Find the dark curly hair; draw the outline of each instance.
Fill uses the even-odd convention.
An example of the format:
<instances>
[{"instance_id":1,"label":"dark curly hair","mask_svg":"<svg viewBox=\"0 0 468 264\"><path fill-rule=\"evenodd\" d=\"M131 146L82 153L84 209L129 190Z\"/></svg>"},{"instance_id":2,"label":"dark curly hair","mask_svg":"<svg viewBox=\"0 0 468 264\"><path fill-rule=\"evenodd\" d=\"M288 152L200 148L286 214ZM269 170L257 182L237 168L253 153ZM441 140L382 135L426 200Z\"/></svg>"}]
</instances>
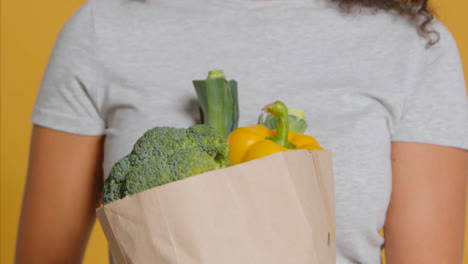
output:
<instances>
[{"instance_id":1,"label":"dark curly hair","mask_svg":"<svg viewBox=\"0 0 468 264\"><path fill-rule=\"evenodd\" d=\"M440 34L429 26L434 18L434 13L428 6L428 0L330 0L337 3L342 10L349 12L355 7L364 7L371 8L378 10L396 11L401 15L407 18L418 26L418 32L428 40L428 45L431 46L435 44L440 40Z\"/></svg>"}]
</instances>

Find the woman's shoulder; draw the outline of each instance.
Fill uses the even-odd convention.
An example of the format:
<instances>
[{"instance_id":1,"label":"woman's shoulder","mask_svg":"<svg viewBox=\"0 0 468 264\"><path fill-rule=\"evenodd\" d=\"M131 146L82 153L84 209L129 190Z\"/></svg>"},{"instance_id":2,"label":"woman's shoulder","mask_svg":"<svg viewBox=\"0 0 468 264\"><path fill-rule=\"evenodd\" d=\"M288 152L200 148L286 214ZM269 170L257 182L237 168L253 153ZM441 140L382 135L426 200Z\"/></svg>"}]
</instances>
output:
<instances>
[{"instance_id":1,"label":"woman's shoulder","mask_svg":"<svg viewBox=\"0 0 468 264\"><path fill-rule=\"evenodd\" d=\"M415 17L411 17L394 12L388 11L380 11L376 16L376 22L380 27L381 34L387 43L393 43L394 48L409 50L413 55L420 56L427 56L433 54L436 56L441 53L452 52L458 52L456 41L449 29L437 17L427 14L420 14Z\"/></svg>"}]
</instances>

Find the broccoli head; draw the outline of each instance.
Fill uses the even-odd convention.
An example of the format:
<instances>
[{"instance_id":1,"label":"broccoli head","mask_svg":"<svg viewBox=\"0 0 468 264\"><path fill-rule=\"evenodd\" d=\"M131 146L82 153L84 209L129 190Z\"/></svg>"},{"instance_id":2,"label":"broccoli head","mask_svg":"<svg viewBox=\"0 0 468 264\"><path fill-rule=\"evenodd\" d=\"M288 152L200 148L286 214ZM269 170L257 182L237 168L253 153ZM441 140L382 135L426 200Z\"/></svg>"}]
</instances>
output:
<instances>
[{"instance_id":1,"label":"broccoli head","mask_svg":"<svg viewBox=\"0 0 468 264\"><path fill-rule=\"evenodd\" d=\"M104 184L103 204L106 204L130 195L164 184L209 171L230 166L229 149L226 140L219 131L208 125L196 125L186 129L169 127L156 127L147 131L138 139L130 153L115 164L112 168L109 175Z\"/></svg>"}]
</instances>

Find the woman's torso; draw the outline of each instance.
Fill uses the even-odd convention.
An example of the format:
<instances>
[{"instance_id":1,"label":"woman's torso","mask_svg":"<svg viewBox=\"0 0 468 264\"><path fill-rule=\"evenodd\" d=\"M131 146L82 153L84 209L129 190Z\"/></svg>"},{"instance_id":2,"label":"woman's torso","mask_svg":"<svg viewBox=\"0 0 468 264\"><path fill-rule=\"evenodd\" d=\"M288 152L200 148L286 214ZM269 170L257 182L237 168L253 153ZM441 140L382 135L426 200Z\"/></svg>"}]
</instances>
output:
<instances>
[{"instance_id":1,"label":"woman's torso","mask_svg":"<svg viewBox=\"0 0 468 264\"><path fill-rule=\"evenodd\" d=\"M322 146L333 151L336 200L337 263L379 263L380 251L383 239L378 233L383 227L391 190L391 169L390 156L391 134L400 115L404 97L404 84L405 60L409 55L397 47L389 47L389 40L412 38L415 29L389 15L380 13L376 14L346 15L324 1L293 1L255 2L198 0L194 1L116 1L102 0L93 2L95 12L93 17L97 44L98 77L97 106L106 123L104 172L106 177L114 163L131 151L134 142L146 130L155 126L187 127L198 122L198 110L192 80L206 78L208 70L223 69L229 79L236 79L239 85L240 125L255 124L263 105L278 98L289 106L304 109L309 127L306 133L315 136Z\"/></svg>"}]
</instances>

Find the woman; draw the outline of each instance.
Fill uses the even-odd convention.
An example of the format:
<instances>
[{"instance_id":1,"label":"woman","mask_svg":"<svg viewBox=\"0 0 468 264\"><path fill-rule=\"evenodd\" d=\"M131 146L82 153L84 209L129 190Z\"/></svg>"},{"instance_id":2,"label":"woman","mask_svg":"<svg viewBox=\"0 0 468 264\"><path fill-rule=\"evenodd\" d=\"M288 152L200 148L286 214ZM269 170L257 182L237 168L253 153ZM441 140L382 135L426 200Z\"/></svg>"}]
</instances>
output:
<instances>
[{"instance_id":1,"label":"woman","mask_svg":"<svg viewBox=\"0 0 468 264\"><path fill-rule=\"evenodd\" d=\"M81 260L88 236L95 219L94 211L100 202L102 177L106 177L114 163L129 152L134 142L145 130L155 126L186 127L195 123L196 107L190 104L195 96L190 80L204 78L207 71L220 68L239 82L241 125L254 124L261 108L265 103L278 99L306 112L309 125L308 134L314 135L325 148L333 150L336 200L337 263L380 263L380 248L385 244L388 263L462 263L466 178L468 167L468 107L460 59L455 41L445 27L431 17L426 1L371 0L292 0L260 1L238 0L88 0L65 25L59 35L40 89L32 118L34 124L29 171L18 238L17 263L77 263ZM378 234L383 227L385 231L385 239Z\"/></svg>"}]
</instances>

